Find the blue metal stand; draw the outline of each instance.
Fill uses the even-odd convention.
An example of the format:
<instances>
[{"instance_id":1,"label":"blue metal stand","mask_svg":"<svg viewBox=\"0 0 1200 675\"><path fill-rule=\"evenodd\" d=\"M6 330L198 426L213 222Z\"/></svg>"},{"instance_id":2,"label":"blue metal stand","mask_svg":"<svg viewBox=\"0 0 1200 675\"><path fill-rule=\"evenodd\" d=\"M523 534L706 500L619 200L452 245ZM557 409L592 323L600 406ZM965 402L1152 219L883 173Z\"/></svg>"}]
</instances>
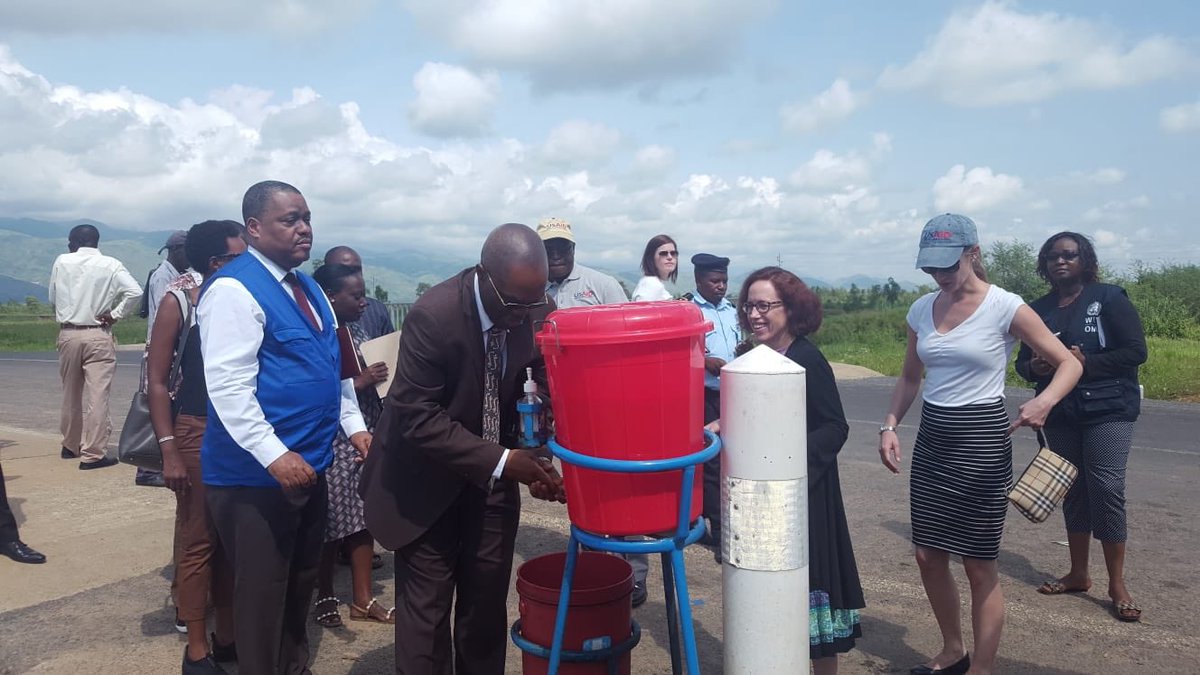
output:
<instances>
[{"instance_id":1,"label":"blue metal stand","mask_svg":"<svg viewBox=\"0 0 1200 675\"><path fill-rule=\"evenodd\" d=\"M686 456L661 460L634 461L605 459L579 454L560 445L553 438L547 443L553 453L565 463L592 470L622 473L650 473L680 470L682 483L676 529L672 537L640 541L626 541L591 533L572 524L552 643L549 652L549 675L557 675L561 661L576 661L581 652L564 652L562 645L574 573L580 545L595 550L619 553L658 553L662 556L664 589L673 673L682 675L680 635L689 675L700 675L700 670L683 553L685 547L699 541L706 531L703 518L688 522L697 465L701 465L720 451L721 443L717 435L704 431L707 444L703 450ZM530 651L518 639L517 625L513 627L513 641L525 651ZM610 673L616 660L607 656L599 658L577 660L609 660ZM639 630L634 623L635 636Z\"/></svg>"}]
</instances>

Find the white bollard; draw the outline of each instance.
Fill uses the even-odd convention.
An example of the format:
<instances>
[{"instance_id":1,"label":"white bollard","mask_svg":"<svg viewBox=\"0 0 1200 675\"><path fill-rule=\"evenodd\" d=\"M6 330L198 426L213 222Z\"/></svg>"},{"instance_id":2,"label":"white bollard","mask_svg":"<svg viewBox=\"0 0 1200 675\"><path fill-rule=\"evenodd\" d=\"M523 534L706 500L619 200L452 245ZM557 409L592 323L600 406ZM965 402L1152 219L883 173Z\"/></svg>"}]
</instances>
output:
<instances>
[{"instance_id":1,"label":"white bollard","mask_svg":"<svg viewBox=\"0 0 1200 675\"><path fill-rule=\"evenodd\" d=\"M721 368L722 405L720 422L723 447L721 452L724 662L725 674L809 673L809 588L806 393L805 369L769 347L760 346Z\"/></svg>"}]
</instances>

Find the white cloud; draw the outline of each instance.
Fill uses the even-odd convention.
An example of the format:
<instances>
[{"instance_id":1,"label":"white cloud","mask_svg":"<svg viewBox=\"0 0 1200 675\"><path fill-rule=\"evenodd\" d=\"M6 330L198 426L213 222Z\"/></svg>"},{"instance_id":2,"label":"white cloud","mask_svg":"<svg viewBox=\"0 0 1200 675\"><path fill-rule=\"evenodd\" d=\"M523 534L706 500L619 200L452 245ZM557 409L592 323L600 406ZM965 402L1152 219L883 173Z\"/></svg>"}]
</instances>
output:
<instances>
[{"instance_id":1,"label":"white cloud","mask_svg":"<svg viewBox=\"0 0 1200 675\"><path fill-rule=\"evenodd\" d=\"M253 2L234 0L177 0L154 2L139 0L107 0L100 2L89 0L5 0L0 6L0 24L7 29L46 34L151 32L180 33L208 30L224 30L234 32L258 32L265 28L279 33L314 32L349 23L374 4L377 0L348 0L332 3L322 0L257 0Z\"/></svg>"},{"instance_id":2,"label":"white cloud","mask_svg":"<svg viewBox=\"0 0 1200 675\"><path fill-rule=\"evenodd\" d=\"M676 154L673 149L662 145L653 144L640 148L634 155L634 167L640 174L660 174L670 169L676 161Z\"/></svg>"},{"instance_id":3,"label":"white cloud","mask_svg":"<svg viewBox=\"0 0 1200 675\"><path fill-rule=\"evenodd\" d=\"M841 120L849 116L864 103L865 94L853 92L845 79L839 78L827 89L808 101L787 103L780 108L780 119L785 130L795 133L808 133Z\"/></svg>"},{"instance_id":4,"label":"white cloud","mask_svg":"<svg viewBox=\"0 0 1200 675\"><path fill-rule=\"evenodd\" d=\"M1200 99L1197 102L1173 106L1163 109L1160 113L1160 125L1163 130L1172 133L1182 133L1200 130Z\"/></svg>"},{"instance_id":5,"label":"white cloud","mask_svg":"<svg viewBox=\"0 0 1200 675\"><path fill-rule=\"evenodd\" d=\"M789 184L803 191L818 191L856 186L867 181L870 175L870 165L868 161L854 153L839 155L829 150L822 149L815 152L812 158L792 172L789 177Z\"/></svg>"},{"instance_id":6,"label":"white cloud","mask_svg":"<svg viewBox=\"0 0 1200 675\"><path fill-rule=\"evenodd\" d=\"M1126 176L1125 172L1115 167L1106 167L1087 173L1074 174L1086 182L1097 185L1114 185L1123 182Z\"/></svg>"},{"instance_id":7,"label":"white cloud","mask_svg":"<svg viewBox=\"0 0 1200 675\"><path fill-rule=\"evenodd\" d=\"M938 211L963 213L967 215L972 215L1000 206L1021 196L1024 190L1024 184L1020 177L994 172L990 167L977 167L967 170L963 164L953 166L945 175L935 181L933 187L934 206Z\"/></svg>"},{"instance_id":8,"label":"white cloud","mask_svg":"<svg viewBox=\"0 0 1200 675\"><path fill-rule=\"evenodd\" d=\"M926 46L908 65L886 67L878 82L884 88L933 90L947 102L970 107L1042 101L1068 89L1099 90L1135 85L1173 76L1184 71L1195 58L1177 39L1159 35L1150 36L1130 46L1117 31L1093 21L1052 12L1033 13L1021 12L1014 3L989 1L974 8L953 13Z\"/></svg>"},{"instance_id":9,"label":"white cloud","mask_svg":"<svg viewBox=\"0 0 1200 675\"><path fill-rule=\"evenodd\" d=\"M407 0L404 5L425 25L476 62L493 68L520 70L529 74L536 88L544 90L565 90L660 82L675 78L709 74L727 66L733 49L746 26L770 12L777 0L745 0L736 3L725 0L610 0L598 3L592 0Z\"/></svg>"},{"instance_id":10,"label":"white cloud","mask_svg":"<svg viewBox=\"0 0 1200 675\"><path fill-rule=\"evenodd\" d=\"M1145 195L1140 195L1136 197L1124 200L1110 200L1098 206L1089 209L1082 214L1081 219L1088 223L1114 223L1123 222L1132 212L1147 208L1150 204L1150 199Z\"/></svg>"},{"instance_id":11,"label":"white cloud","mask_svg":"<svg viewBox=\"0 0 1200 675\"><path fill-rule=\"evenodd\" d=\"M559 125L551 130L541 150L542 159L552 164L576 166L601 162L605 161L611 157L621 140L620 132L603 124L581 120L570 120Z\"/></svg>"},{"instance_id":12,"label":"white cloud","mask_svg":"<svg viewBox=\"0 0 1200 675\"><path fill-rule=\"evenodd\" d=\"M462 67L441 63L425 63L413 77L413 85L418 97L409 107L409 122L419 131L436 137L477 136L486 133L501 90L499 75L491 71L478 75Z\"/></svg>"}]
</instances>

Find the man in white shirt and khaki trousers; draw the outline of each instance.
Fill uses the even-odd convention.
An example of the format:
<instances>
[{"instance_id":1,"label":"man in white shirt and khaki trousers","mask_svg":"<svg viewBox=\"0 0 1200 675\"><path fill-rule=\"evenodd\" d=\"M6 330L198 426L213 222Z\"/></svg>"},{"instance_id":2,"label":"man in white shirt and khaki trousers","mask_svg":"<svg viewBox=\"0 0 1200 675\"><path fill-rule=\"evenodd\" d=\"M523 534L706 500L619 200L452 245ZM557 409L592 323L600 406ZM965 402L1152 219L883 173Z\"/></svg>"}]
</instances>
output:
<instances>
[{"instance_id":1,"label":"man in white shirt and khaki trousers","mask_svg":"<svg viewBox=\"0 0 1200 675\"><path fill-rule=\"evenodd\" d=\"M62 455L64 459L81 457L80 469L102 468L116 464L117 459L106 457L106 449L112 429L109 413L109 397L116 364L115 342L110 329L112 325L132 311L143 290L119 260L99 253L99 231L92 225L83 224L75 227L69 232L68 247L70 252L59 256L53 265L49 287L49 298L60 326L57 348L64 393L61 415Z\"/></svg>"}]
</instances>

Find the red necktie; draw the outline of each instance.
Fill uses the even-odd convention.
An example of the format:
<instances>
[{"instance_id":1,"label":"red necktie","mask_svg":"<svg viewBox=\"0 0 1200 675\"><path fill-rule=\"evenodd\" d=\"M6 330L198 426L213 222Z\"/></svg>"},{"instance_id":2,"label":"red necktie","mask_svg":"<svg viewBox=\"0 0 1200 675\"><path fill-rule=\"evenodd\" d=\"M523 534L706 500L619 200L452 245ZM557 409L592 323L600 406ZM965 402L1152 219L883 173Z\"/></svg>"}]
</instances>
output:
<instances>
[{"instance_id":1,"label":"red necktie","mask_svg":"<svg viewBox=\"0 0 1200 675\"><path fill-rule=\"evenodd\" d=\"M315 329L321 330L310 303L298 278L293 272L289 272L284 276L284 281L290 286L293 295L301 311L307 318Z\"/></svg>"}]
</instances>

